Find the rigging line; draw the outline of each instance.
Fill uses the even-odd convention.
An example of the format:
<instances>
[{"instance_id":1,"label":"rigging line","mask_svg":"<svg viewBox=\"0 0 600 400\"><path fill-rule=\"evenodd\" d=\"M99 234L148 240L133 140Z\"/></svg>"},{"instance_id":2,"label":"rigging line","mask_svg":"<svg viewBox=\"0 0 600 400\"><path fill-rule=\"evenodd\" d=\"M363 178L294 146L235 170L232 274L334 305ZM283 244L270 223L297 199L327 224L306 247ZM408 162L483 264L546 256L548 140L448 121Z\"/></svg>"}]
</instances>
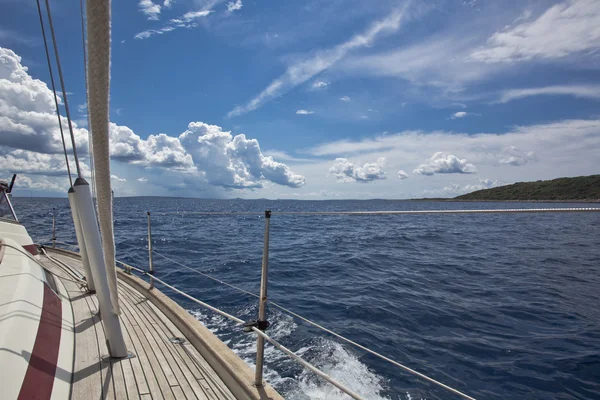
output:
<instances>
[{"instance_id":1,"label":"rigging line","mask_svg":"<svg viewBox=\"0 0 600 400\"><path fill-rule=\"evenodd\" d=\"M81 24L82 46L83 61L85 82L86 90L85 89L87 113L88 133L88 149L89 159L91 174L91 179L92 199L96 198L95 189L95 181L94 160L93 153L92 140L91 135L92 135L89 109L88 100L88 92L87 87L88 83L87 62L87 53L85 31L85 26L84 9L83 0L80 0L80 14Z\"/></svg>"},{"instance_id":2,"label":"rigging line","mask_svg":"<svg viewBox=\"0 0 600 400\"><path fill-rule=\"evenodd\" d=\"M63 277L54 272L47 267L42 264L42 262L36 259L29 253L21 248L5 243L0 243L0 247L5 246L14 250L20 253L25 256L30 260L38 265L43 269L49 273L67 281L78 284L87 284L86 281L80 280L75 280Z\"/></svg>"},{"instance_id":3,"label":"rigging line","mask_svg":"<svg viewBox=\"0 0 600 400\"><path fill-rule=\"evenodd\" d=\"M68 175L70 186L72 188L72 179L66 146L59 108L58 99L56 92L55 84L47 42L43 21L42 13L41 10L40 1L36 0L40 22L41 29L44 42L45 50L49 71L52 88L54 96L56 110L59 126L61 137Z\"/></svg>"},{"instance_id":4,"label":"rigging line","mask_svg":"<svg viewBox=\"0 0 600 400\"><path fill-rule=\"evenodd\" d=\"M160 253L153 249L153 253L157 254L162 257L182 267L194 272L207 278L227 286L246 294L252 296L256 298L260 298L260 296L228 283L220 280L207 274L201 272L196 269L192 268L174 260Z\"/></svg>"},{"instance_id":5,"label":"rigging line","mask_svg":"<svg viewBox=\"0 0 600 400\"><path fill-rule=\"evenodd\" d=\"M306 361L289 349L285 347L265 333L254 327L252 330L258 335L262 337L274 346L305 367L325 380L332 384L345 393L355 399L362 400L363 398L357 394ZM246 322L239 318L225 312L202 301L197 299L173 286L170 285L158 278L153 278L158 282L177 293L200 305L233 321L239 324L243 324ZM149 275L146 272L145 275Z\"/></svg>"},{"instance_id":6,"label":"rigging line","mask_svg":"<svg viewBox=\"0 0 600 400\"><path fill-rule=\"evenodd\" d=\"M338 338L363 350L402 369L410 373L439 386L466 399L474 400L474 398L423 374L389 358L345 337L318 324L270 300L269 303L277 308L306 322L313 326L326 332Z\"/></svg>"},{"instance_id":7,"label":"rigging line","mask_svg":"<svg viewBox=\"0 0 600 400\"><path fill-rule=\"evenodd\" d=\"M368 348L314 322L292 311L273 301L269 300L268 302L275 307L297 318L348 343L361 349L410 373L439 386L466 399L473 399L473 398L453 388L423 374L394 360L387 357ZM260 296L220 280L174 260L154 250L153 252L170 261L182 267L215 281L230 287L248 295L252 296L256 298L260 298Z\"/></svg>"},{"instance_id":8,"label":"rigging line","mask_svg":"<svg viewBox=\"0 0 600 400\"><path fill-rule=\"evenodd\" d=\"M82 178L82 175L78 158L77 153L75 139L72 124L68 103L66 90L60 62L58 48L54 30L49 2L49 0L45 0L50 30L53 42L54 50L57 64L58 72L60 80L68 123L70 133L74 156L77 172L78 177Z\"/></svg>"},{"instance_id":9,"label":"rigging line","mask_svg":"<svg viewBox=\"0 0 600 400\"><path fill-rule=\"evenodd\" d=\"M307 322L366 351L407 371L462 397L469 400L475 400L474 398L460 391L442 383L386 357L321 326L275 303L269 302L278 308ZM274 340L263 332L253 327L254 332L263 337L273 345L304 366L354 398L359 399L363 398L340 384L298 356L293 352ZM229 319L241 324L243 321L236 317L199 300L153 276L153 279L189 299ZM142 275L149 275L146 271ZM247 292L249 294L255 296L254 294Z\"/></svg>"}]
</instances>

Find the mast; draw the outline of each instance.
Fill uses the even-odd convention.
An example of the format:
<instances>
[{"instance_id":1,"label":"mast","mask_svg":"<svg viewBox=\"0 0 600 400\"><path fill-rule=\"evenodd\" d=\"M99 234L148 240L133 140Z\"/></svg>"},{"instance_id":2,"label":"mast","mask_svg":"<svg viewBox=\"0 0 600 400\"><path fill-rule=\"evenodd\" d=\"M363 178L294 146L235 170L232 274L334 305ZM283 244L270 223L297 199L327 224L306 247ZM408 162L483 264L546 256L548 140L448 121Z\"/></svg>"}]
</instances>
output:
<instances>
[{"instance_id":1,"label":"mast","mask_svg":"<svg viewBox=\"0 0 600 400\"><path fill-rule=\"evenodd\" d=\"M112 209L109 156L109 98L110 66L110 0L88 0L86 4L87 10L88 56L87 72L88 112L92 132L94 165L97 189L98 215L102 232L102 241L101 241L89 184L83 177L77 178L74 185L76 205L79 211L80 222L83 229L97 295L99 302L100 315L104 325L110 354L114 358L123 358L128 356L119 318L118 296L116 282L115 252L112 221Z\"/></svg>"}]
</instances>

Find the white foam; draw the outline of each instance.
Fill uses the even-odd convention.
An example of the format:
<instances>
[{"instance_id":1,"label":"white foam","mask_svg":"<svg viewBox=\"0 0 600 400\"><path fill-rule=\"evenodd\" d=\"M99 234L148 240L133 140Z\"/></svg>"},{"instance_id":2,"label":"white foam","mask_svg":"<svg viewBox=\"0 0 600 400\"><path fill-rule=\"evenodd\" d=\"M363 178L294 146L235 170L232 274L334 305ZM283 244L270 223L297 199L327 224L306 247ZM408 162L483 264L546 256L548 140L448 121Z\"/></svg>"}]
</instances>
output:
<instances>
[{"instance_id":1,"label":"white foam","mask_svg":"<svg viewBox=\"0 0 600 400\"><path fill-rule=\"evenodd\" d=\"M295 352L336 380L368 399L387 400L388 398L382 396L384 380L372 371L352 353L339 343L323 337L316 337ZM282 352L267 344L265 348L265 379L287 399L294 400L322 399L333 400L349 399L349 397L330 384L317 377L312 373L302 368ZM241 333L238 326L221 316L197 310L188 310L192 314L229 346L241 358L252 368L254 368L256 343L254 335ZM268 332L272 337L279 341L289 336L297 329L297 325L291 316L275 311L271 316L272 325ZM256 311L250 308L238 311L238 314L252 314ZM294 378L288 377L292 371Z\"/></svg>"},{"instance_id":2,"label":"white foam","mask_svg":"<svg viewBox=\"0 0 600 400\"><path fill-rule=\"evenodd\" d=\"M383 390L381 377L369 370L367 366L359 361L355 355L347 351L340 343L328 339L321 338L317 339L318 345L311 349L307 348L300 349L307 355L307 360L331 377L367 399L388 399L380 394ZM298 379L298 390L286 398L293 399L304 399L308 398L318 400L334 400L351 399L338 389L307 371L303 370Z\"/></svg>"}]
</instances>

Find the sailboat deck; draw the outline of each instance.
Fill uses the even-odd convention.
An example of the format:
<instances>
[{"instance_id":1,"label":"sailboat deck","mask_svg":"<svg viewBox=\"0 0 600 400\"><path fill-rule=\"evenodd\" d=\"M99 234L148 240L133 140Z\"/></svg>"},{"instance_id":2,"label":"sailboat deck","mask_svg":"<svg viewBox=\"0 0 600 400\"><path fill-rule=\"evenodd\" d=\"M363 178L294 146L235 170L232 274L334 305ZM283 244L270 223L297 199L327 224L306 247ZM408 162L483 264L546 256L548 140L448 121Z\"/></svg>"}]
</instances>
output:
<instances>
[{"instance_id":1,"label":"sailboat deck","mask_svg":"<svg viewBox=\"0 0 600 400\"><path fill-rule=\"evenodd\" d=\"M231 392L199 352L189 342L173 343L172 338L184 338L183 334L149 299L119 279L119 292L121 312L120 318L127 347L135 356L128 359L108 361L108 353L103 325L96 313L98 306L96 295L87 293L74 282L65 279L61 279L68 293L73 309L75 332L75 355L71 398L79 399L236 399ZM51 256L82 272L81 260L53 252ZM44 265L59 277L68 278L67 273L46 256L41 256Z\"/></svg>"}]
</instances>

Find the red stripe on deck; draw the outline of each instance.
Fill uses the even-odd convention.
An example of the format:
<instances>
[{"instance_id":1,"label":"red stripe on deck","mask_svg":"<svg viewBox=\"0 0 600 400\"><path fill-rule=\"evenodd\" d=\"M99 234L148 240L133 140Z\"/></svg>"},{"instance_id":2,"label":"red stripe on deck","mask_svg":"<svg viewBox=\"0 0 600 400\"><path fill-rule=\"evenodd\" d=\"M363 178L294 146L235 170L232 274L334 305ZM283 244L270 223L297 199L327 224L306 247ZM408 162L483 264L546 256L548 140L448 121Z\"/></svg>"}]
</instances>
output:
<instances>
[{"instance_id":1,"label":"red stripe on deck","mask_svg":"<svg viewBox=\"0 0 600 400\"><path fill-rule=\"evenodd\" d=\"M22 247L26 250L33 255L38 255L38 252L37 247L35 244L31 244L29 245L23 245Z\"/></svg>"},{"instance_id":2,"label":"red stripe on deck","mask_svg":"<svg viewBox=\"0 0 600 400\"><path fill-rule=\"evenodd\" d=\"M47 284L44 284L44 294L42 311L37 334L27 370L25 376L18 398L19 400L32 399L50 399L56 372L59 349L62 327L62 305L60 300L56 294L51 290Z\"/></svg>"}]
</instances>

